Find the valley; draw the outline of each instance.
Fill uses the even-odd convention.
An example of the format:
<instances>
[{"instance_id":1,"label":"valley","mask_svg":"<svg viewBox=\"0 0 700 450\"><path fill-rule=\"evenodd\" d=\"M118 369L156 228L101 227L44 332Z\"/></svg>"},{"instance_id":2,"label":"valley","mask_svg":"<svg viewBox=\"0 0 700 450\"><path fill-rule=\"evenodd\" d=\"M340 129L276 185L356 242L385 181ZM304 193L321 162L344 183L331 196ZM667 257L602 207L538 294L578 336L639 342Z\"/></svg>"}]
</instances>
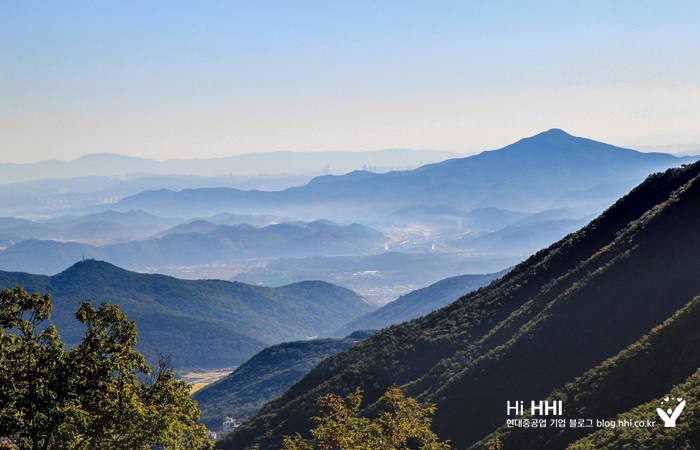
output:
<instances>
[{"instance_id":1,"label":"valley","mask_svg":"<svg viewBox=\"0 0 700 450\"><path fill-rule=\"evenodd\" d=\"M191 385L191 395L203 388L229 375L236 368L222 368L220 369L215 369L207 371L195 371L183 373L177 377Z\"/></svg>"},{"instance_id":2,"label":"valley","mask_svg":"<svg viewBox=\"0 0 700 450\"><path fill-rule=\"evenodd\" d=\"M654 404L672 389L688 393L697 385L695 360L671 372L660 369L655 358L645 358L650 347L673 359L684 345L684 319L692 317L700 287L698 275L700 247L697 230L700 225L700 162L651 176L583 228L531 256L496 281L418 319L384 329L346 351L320 363L280 397L265 405L258 413L216 444L221 449L245 448L255 444L272 449L282 436L311 428L307 418L314 414L314 398L328 392L348 393L359 387L376 398L385 385L401 386L408 394L438 407L433 423L436 433L459 448L481 449L494 437L522 448L564 448L570 444L589 449L590 442L616 442L607 449L628 441L642 430L554 429L504 430L508 400L526 398L558 398L579 406L563 414L564 423L574 419L655 418ZM687 443L697 434L686 426L680 434L659 427L644 434L662 449L664 440ZM639 380L636 392L626 392L629 377ZM625 403L606 398L620 390ZM580 398L585 395L596 396L597 402ZM638 378L639 369L652 371ZM663 345L654 344L659 339L670 339ZM631 359L640 361L640 366L626 363ZM567 396L573 389L579 394Z\"/></svg>"},{"instance_id":3,"label":"valley","mask_svg":"<svg viewBox=\"0 0 700 450\"><path fill-rule=\"evenodd\" d=\"M334 1L29 1L0 1L0 450L700 450L700 5L700 1L651 2Z\"/></svg>"},{"instance_id":4,"label":"valley","mask_svg":"<svg viewBox=\"0 0 700 450\"><path fill-rule=\"evenodd\" d=\"M521 253L510 254L450 247L450 241L471 234L466 230L462 233L447 229L422 226L414 226L401 229L395 227L382 231L386 239L386 245L369 251L351 254L282 258L262 258L185 266L134 267L136 271L147 273L160 273L184 279L202 279L213 278L234 280L252 284L272 287L304 280L321 280L351 289L375 304L383 305L406 293L450 277L470 273L494 272L518 263L528 255Z\"/></svg>"},{"instance_id":5,"label":"valley","mask_svg":"<svg viewBox=\"0 0 700 450\"><path fill-rule=\"evenodd\" d=\"M694 238L683 249L664 232L673 225L674 199L682 199L683 224L695 221L689 209L698 158L642 153L576 137L555 128L494 151L432 163L414 169L379 172L362 171L280 180L279 190L242 189L242 180L171 175L118 175L67 179L69 189L47 204L44 189L54 189L63 181L38 181L21 207L0 195L7 214L0 218L0 283L4 288L22 284L29 291L50 293L56 303L51 320L69 347L78 343L82 332L72 316L82 301L115 303L138 326L138 350L150 361L165 353L180 378L192 384L192 397L200 402L203 423L215 430L232 417L236 431L220 439L217 448L274 447L271 442L313 414L311 392L348 392L358 386L375 395L387 383L406 388L408 394L437 404L436 431L461 446L477 445L492 432L516 440L519 433L498 431L502 420L495 404L482 416L465 406L483 401L482 396L543 396L637 340L686 302L696 286L686 278ZM678 265L656 291L639 280L635 291L628 281L654 265L648 255L671 259L655 239L681 251L688 266ZM642 298L649 311L635 313L633 323L624 319L630 296ZM457 416L470 418L480 429L455 433ZM554 362L532 350L543 343L562 363ZM650 292L675 300L660 306ZM587 325L605 338L594 345ZM528 383L517 389L509 370ZM594 325L603 314L611 314L600 327ZM684 287L664 290L672 281ZM7 184L8 193L24 184ZM618 297L621 307L609 302Z\"/></svg>"},{"instance_id":6,"label":"valley","mask_svg":"<svg viewBox=\"0 0 700 450\"><path fill-rule=\"evenodd\" d=\"M460 274L495 272L517 264L527 256L583 226L650 173L693 160L660 154L646 154L570 135L561 130L553 129L522 140L501 149L429 164L410 170L397 170L380 173L358 170L345 174L320 175L305 183L276 190L243 189L246 185L240 181L181 174L163 175L128 173L128 166L144 167L141 160L119 159L119 175L33 182L30 190L23 183L6 185L4 190L38 198L56 191L88 199L93 191L102 195L81 206L71 202L54 202L50 208L31 201L22 201L22 207L4 203L5 217L0 219L0 270L52 275L85 258L101 259L126 269L144 273L159 273L181 278L236 280L255 285L274 286L311 279L324 280L353 290L378 306L408 292ZM86 160L62 163L66 173L87 169Z\"/></svg>"}]
</instances>

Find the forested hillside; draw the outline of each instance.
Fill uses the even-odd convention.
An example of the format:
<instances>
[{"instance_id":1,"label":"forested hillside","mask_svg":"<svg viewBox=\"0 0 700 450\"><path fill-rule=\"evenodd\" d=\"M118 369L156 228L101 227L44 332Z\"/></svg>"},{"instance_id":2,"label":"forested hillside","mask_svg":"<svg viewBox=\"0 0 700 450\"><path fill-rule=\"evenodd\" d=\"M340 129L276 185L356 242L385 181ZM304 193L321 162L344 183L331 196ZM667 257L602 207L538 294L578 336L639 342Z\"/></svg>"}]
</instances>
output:
<instances>
[{"instance_id":1,"label":"forested hillside","mask_svg":"<svg viewBox=\"0 0 700 450\"><path fill-rule=\"evenodd\" d=\"M254 356L226 377L194 393L192 397L197 401L202 414L201 421L211 429L218 429L225 417L232 417L240 421L246 419L255 413L267 402L281 394L322 360L347 348L368 336L368 332L357 332L343 339L317 339L284 343L268 347Z\"/></svg>"},{"instance_id":2,"label":"forested hillside","mask_svg":"<svg viewBox=\"0 0 700 450\"><path fill-rule=\"evenodd\" d=\"M555 390L549 398L553 400L562 400L566 406L564 419L592 418L616 421L631 417L635 420L659 420L656 411L661 399L674 390L673 398L698 399L697 395L688 395L689 386L673 388L680 383L697 383L698 379L696 372L700 366L700 330L697 326L700 321L700 297L696 297L664 323L651 329L650 333L618 354L595 367L562 388ZM505 448L552 450L561 449L595 431L587 428L564 428L546 431L526 428L510 428L503 426L496 432ZM617 432L607 431L582 441L590 444L584 448L609 449L623 448L621 443L646 434L644 441L652 438L652 434L638 429ZM654 448L685 448L679 443L671 447L658 446ZM657 429L652 433L662 436L675 433L662 433ZM683 423L690 423L685 411ZM696 405L689 405L688 411L696 410ZM633 409L638 410L631 414L627 412Z\"/></svg>"},{"instance_id":3,"label":"forested hillside","mask_svg":"<svg viewBox=\"0 0 700 450\"><path fill-rule=\"evenodd\" d=\"M171 355L175 367L229 367L240 364L267 346L282 342L320 336L330 336L333 330L356 317L375 308L353 291L328 283L313 281L302 282L277 288L268 288L241 283L216 280L189 281L161 275L148 275L127 271L107 263L93 260L84 260L52 277L13 272L0 272L0 287L8 289L21 284L28 292L50 293L55 305L51 321L61 330L63 340L70 345L79 341L84 330L76 324L73 316L81 301L96 303L107 302L117 305L138 327L138 349L148 357L153 357L156 351Z\"/></svg>"},{"instance_id":4,"label":"forested hillside","mask_svg":"<svg viewBox=\"0 0 700 450\"><path fill-rule=\"evenodd\" d=\"M542 399L637 341L693 299L700 290L700 163L652 176L578 232L537 253L497 281L425 317L384 330L347 351L326 360L278 399L268 404L244 426L218 444L221 449L245 448L257 442L263 449L277 448L282 435L310 429L309 417L315 415L314 398L329 392L345 395L360 386L369 398L376 398L388 386L396 384L413 397L438 404L433 428L442 439L449 439L457 449L474 444L505 422L507 400Z\"/></svg>"}]
</instances>

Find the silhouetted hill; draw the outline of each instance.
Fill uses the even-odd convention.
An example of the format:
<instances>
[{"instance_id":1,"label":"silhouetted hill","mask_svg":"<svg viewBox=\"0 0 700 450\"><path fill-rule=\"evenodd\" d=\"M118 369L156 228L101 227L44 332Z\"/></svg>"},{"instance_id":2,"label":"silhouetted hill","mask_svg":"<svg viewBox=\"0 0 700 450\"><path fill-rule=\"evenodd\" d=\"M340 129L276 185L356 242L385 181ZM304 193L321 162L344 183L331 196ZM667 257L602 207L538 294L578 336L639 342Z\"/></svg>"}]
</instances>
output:
<instances>
[{"instance_id":1,"label":"silhouetted hill","mask_svg":"<svg viewBox=\"0 0 700 450\"><path fill-rule=\"evenodd\" d=\"M192 397L196 400L201 411L201 421L210 429L217 429L226 417L232 417L242 421L258 411L264 404L278 396L307 373L322 360L347 348L368 336L367 333L356 333L343 339L317 339L284 343L268 347L254 356L226 377L195 392Z\"/></svg>"},{"instance_id":2,"label":"silhouetted hill","mask_svg":"<svg viewBox=\"0 0 700 450\"><path fill-rule=\"evenodd\" d=\"M224 188L187 190L176 192L166 190L148 191L124 199L114 207L126 209L142 209L161 215L193 214L208 215L235 207L241 213L258 213L276 210L299 214L314 214L318 217L357 219L418 206L437 206L467 210L486 207L534 212L554 207L573 206L570 199L564 202L559 198L575 193L580 194L601 185L606 185L605 195L579 199L579 203L590 208L593 201L597 211L608 205L650 173L679 165L687 160L661 153L643 153L569 135L561 130L554 129L520 141L499 150L489 151L473 156L426 165L414 170L383 173L356 171L342 176L328 175L315 178L306 185L275 192L245 191ZM331 214L327 209L341 202L344 208L336 208Z\"/></svg>"},{"instance_id":3,"label":"silhouetted hill","mask_svg":"<svg viewBox=\"0 0 700 450\"><path fill-rule=\"evenodd\" d=\"M51 294L55 305L52 319L66 343L75 344L82 338L82 331L73 316L81 301L116 303L129 319L136 322L139 334L139 349L149 356L154 355L156 350L173 355L173 363L180 367L227 367L241 363L266 346L280 342L319 336L327 336L345 322L374 308L351 290L321 282L304 282L282 288L266 288L235 282L212 280L188 281L161 275L145 275L127 271L107 263L86 259L51 277L12 272L0 272L0 288L11 288L21 283L27 290Z\"/></svg>"},{"instance_id":4,"label":"silhouetted hill","mask_svg":"<svg viewBox=\"0 0 700 450\"><path fill-rule=\"evenodd\" d=\"M479 275L463 275L442 280L427 287L406 294L378 309L361 316L345 325L339 330L335 332L335 336L345 336L355 330L380 329L396 324L417 318L443 307L467 293L484 286L505 273L504 271L499 273Z\"/></svg>"},{"instance_id":5,"label":"silhouetted hill","mask_svg":"<svg viewBox=\"0 0 700 450\"><path fill-rule=\"evenodd\" d=\"M345 395L360 387L368 398L377 398L386 387L395 384L417 399L438 405L432 427L442 439L450 439L455 448L464 448L477 442L505 422L507 401L541 399L633 344L700 293L700 162L689 166L653 175L581 230L529 258L497 281L427 316L383 330L362 343L324 361L279 398L271 402L234 433L216 444L220 449L245 448L256 442L264 449L278 448L281 435L307 431L312 424L308 418L316 414L314 398L329 392Z\"/></svg>"}]
</instances>

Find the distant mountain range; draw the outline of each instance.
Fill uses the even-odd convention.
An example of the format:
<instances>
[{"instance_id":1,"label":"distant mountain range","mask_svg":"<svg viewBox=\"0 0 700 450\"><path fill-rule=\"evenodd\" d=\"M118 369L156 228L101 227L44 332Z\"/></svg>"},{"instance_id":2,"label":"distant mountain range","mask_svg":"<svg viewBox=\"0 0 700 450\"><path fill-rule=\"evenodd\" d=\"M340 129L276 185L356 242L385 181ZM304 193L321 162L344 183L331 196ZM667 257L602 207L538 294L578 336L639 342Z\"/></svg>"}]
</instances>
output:
<instances>
[{"instance_id":1,"label":"distant mountain range","mask_svg":"<svg viewBox=\"0 0 700 450\"><path fill-rule=\"evenodd\" d=\"M316 221L309 223L281 223L258 228L248 225L225 225L202 220L185 223L157 233L151 237L98 245L92 245L83 243L33 239L21 240L20 236L29 234L60 235L67 240L79 235L88 240L122 230L120 220L134 219L128 230L155 231L166 222L142 212L110 213L111 220L81 221L73 225L67 224L60 227L26 221L4 220L8 227L4 229L0 218L0 240L12 244L14 238L20 241L0 253L0 269L43 274L55 274L67 266L83 258L101 259L129 269L168 265L210 264L249 258L344 254L383 248L386 240L383 234L359 224L342 226L326 221ZM107 213L95 215L106 220Z\"/></svg>"},{"instance_id":2,"label":"distant mountain range","mask_svg":"<svg viewBox=\"0 0 700 450\"><path fill-rule=\"evenodd\" d=\"M44 220L34 221L9 217L0 217L0 246L7 247L29 239L65 241L96 242L101 243L113 241L122 241L146 238L163 230L177 225L180 220L157 217L142 211L130 211L124 212L106 211L104 212L79 216L65 216Z\"/></svg>"},{"instance_id":3,"label":"distant mountain range","mask_svg":"<svg viewBox=\"0 0 700 450\"><path fill-rule=\"evenodd\" d=\"M29 292L50 293L55 304L51 321L56 325L63 341L71 345L78 343L84 331L73 316L82 300L94 303L107 302L118 305L129 319L136 322L138 333L138 349L149 357L154 357L156 351L171 355L175 367L229 367L241 364L256 353L271 344L314 337L327 336L348 321L375 308L368 302L350 290L327 283L311 281L297 283L278 288L267 288L240 283L214 280L188 281L160 275L147 275L126 271L108 263L86 259L51 277L17 272L0 272L0 288L11 288L20 284Z\"/></svg>"},{"instance_id":4,"label":"distant mountain range","mask_svg":"<svg viewBox=\"0 0 700 450\"><path fill-rule=\"evenodd\" d=\"M562 393L565 424L571 419L613 419L617 417L658 421L651 430L610 429L583 428L570 435L555 427L526 430L532 437L514 436L508 447L541 448L540 443L554 439L551 448L562 448L585 435L576 448L639 448L640 442L656 442L651 448L692 448L698 437L696 405L678 420L684 427L666 430L655 411L665 396L674 395L696 401L698 385L696 357L687 365L682 358L699 353L693 323L700 283L700 162L651 176L582 229L535 254L496 281L424 317L383 330L346 351L329 358L230 435L217 443L217 449L241 449L258 443L262 449L278 448L283 434L306 433L313 424L309 418L318 413L313 400L324 393L348 394L360 386L366 399L376 399L387 387L395 384L420 401L437 405L432 428L456 448L479 447L506 422L508 401L544 400Z\"/></svg>"},{"instance_id":5,"label":"distant mountain range","mask_svg":"<svg viewBox=\"0 0 700 450\"><path fill-rule=\"evenodd\" d=\"M210 177L221 177L226 176L247 177L297 175L301 174L344 173L365 167L375 171L401 170L412 169L425 164L456 157L458 153L441 151L401 149L388 149L384 150L352 152L348 151L302 152L291 152L287 151L246 154L227 157L206 159L172 159L163 161L105 153L87 155L72 161L63 161L53 160L27 164L0 163L0 172L4 183L13 183L43 179L63 179L79 177L112 177L137 174L166 175L186 175Z\"/></svg>"},{"instance_id":6,"label":"distant mountain range","mask_svg":"<svg viewBox=\"0 0 700 450\"><path fill-rule=\"evenodd\" d=\"M279 190L307 183L313 176L309 175L254 177L220 176L222 177L183 175L156 175L141 173L119 176L84 176L73 178L43 178L30 181L10 183L8 177L0 190L0 210L4 216L12 215L31 218L49 219L67 215L77 216L104 211L106 206L123 198L146 190L161 189L179 190L195 188L228 187L249 190ZM63 172L53 172L45 175L54 177ZM8 175L15 173L10 169Z\"/></svg>"},{"instance_id":7,"label":"distant mountain range","mask_svg":"<svg viewBox=\"0 0 700 450\"><path fill-rule=\"evenodd\" d=\"M639 152L577 137L555 129L519 141L502 149L421 166L416 169L376 173L369 170L316 177L304 185L278 190L272 188L234 189L224 177L128 175L111 178L89 177L4 185L0 192L0 228L0 269L53 275L84 257L108 261L124 268L190 277L193 265L201 276L241 280L256 283L313 278L336 282L366 295L375 292L380 303L396 297L348 271L306 270L316 257L363 258L366 266L354 271L363 274L381 264L385 251L403 257L402 270L384 271L377 280L403 286L402 273L415 280L398 294L459 274L498 270L515 264L533 252L578 229L650 173L691 161L665 154ZM222 170L230 160L157 162L109 155L95 155L71 162L45 162L64 177L100 165L103 171L127 172L136 168L176 171L216 162ZM379 154L408 166L414 152L386 151ZM260 155L261 160L290 162L301 155L283 153ZM421 275L407 272L419 253L427 266ZM438 270L438 264L457 260L458 270ZM295 258L291 265L280 262L284 257ZM266 260L261 264L248 264L251 259ZM334 226L320 219L329 219L341 225ZM32 166L38 175L43 165ZM475 261L485 268L474 270ZM10 212L24 211L13 218Z\"/></svg>"},{"instance_id":8,"label":"distant mountain range","mask_svg":"<svg viewBox=\"0 0 700 450\"><path fill-rule=\"evenodd\" d=\"M227 188L194 189L175 192L167 190L147 191L125 198L111 207L121 211L136 209L163 216L206 215L227 211L249 214L271 213L301 217L324 217L336 220L353 218L357 220L381 217L410 207L453 208L466 211L486 207L528 212L564 207L579 207L599 211L642 180L649 174L693 160L660 153L643 153L569 135L561 130L553 129L497 150L422 166L416 169L383 173L356 171L341 176L329 175L315 178L306 185L273 192L245 191ZM343 208L333 208L340 203Z\"/></svg>"}]
</instances>

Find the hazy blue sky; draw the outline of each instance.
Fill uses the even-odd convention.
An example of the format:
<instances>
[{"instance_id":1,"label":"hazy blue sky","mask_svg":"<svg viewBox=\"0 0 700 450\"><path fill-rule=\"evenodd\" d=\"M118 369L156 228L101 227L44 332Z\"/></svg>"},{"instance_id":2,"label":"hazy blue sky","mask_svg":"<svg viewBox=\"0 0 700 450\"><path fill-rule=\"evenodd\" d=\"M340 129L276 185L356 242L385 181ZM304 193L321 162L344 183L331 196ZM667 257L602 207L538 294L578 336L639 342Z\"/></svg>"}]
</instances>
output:
<instances>
[{"instance_id":1,"label":"hazy blue sky","mask_svg":"<svg viewBox=\"0 0 700 450\"><path fill-rule=\"evenodd\" d=\"M518 139L555 127L583 136L618 144L700 143L700 1L409 1L292 1L58 1L0 0L0 162L27 162L48 159L72 159L87 153L108 152L157 158L207 157L275 150L370 150L386 148L426 148L471 152L501 147Z\"/></svg>"}]
</instances>

